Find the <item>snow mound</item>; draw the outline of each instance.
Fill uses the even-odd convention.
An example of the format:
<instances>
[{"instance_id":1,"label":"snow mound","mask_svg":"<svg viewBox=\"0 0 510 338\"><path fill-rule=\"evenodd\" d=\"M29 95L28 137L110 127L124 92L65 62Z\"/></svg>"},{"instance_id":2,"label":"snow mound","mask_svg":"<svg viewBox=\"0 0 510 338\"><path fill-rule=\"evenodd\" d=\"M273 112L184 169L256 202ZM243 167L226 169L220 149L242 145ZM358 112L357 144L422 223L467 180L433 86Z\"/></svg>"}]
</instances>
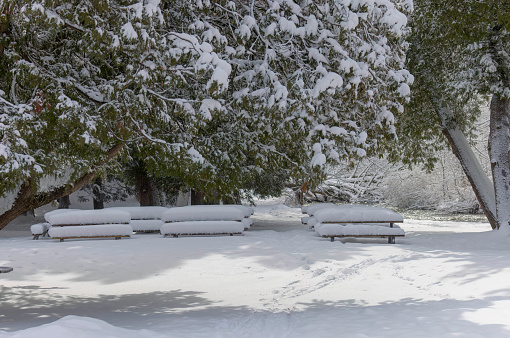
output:
<instances>
[{"instance_id":1,"label":"snow mound","mask_svg":"<svg viewBox=\"0 0 510 338\"><path fill-rule=\"evenodd\" d=\"M129 224L131 220L131 216L129 212L121 210L115 210L111 208L106 209L94 210L71 210L67 212L52 212L50 215L46 214L45 219L52 225L62 225L71 224L75 225L96 224L116 224L120 223Z\"/></svg>"},{"instance_id":2,"label":"snow mound","mask_svg":"<svg viewBox=\"0 0 510 338\"><path fill-rule=\"evenodd\" d=\"M234 221L188 221L184 222L166 223L161 227L161 234L166 235L205 234L212 235L217 234L221 234L242 233L244 229L244 226L242 222Z\"/></svg>"},{"instance_id":3,"label":"snow mound","mask_svg":"<svg viewBox=\"0 0 510 338\"><path fill-rule=\"evenodd\" d=\"M137 232L138 231L159 231L164 222L159 219L134 219L136 220L131 220L130 225L131 226L133 231Z\"/></svg>"},{"instance_id":4,"label":"snow mound","mask_svg":"<svg viewBox=\"0 0 510 338\"><path fill-rule=\"evenodd\" d=\"M301 209L302 213L307 214L310 216L312 216L319 210L326 208L327 208L338 206L332 203L322 203L318 204L315 204L307 206L302 206Z\"/></svg>"},{"instance_id":5,"label":"snow mound","mask_svg":"<svg viewBox=\"0 0 510 338\"><path fill-rule=\"evenodd\" d=\"M65 213L73 211L79 211L82 209L57 209L45 213L44 216L44 220L45 218L46 222L49 222L49 218L51 218L53 214L54 215L61 213Z\"/></svg>"},{"instance_id":6,"label":"snow mound","mask_svg":"<svg viewBox=\"0 0 510 338\"><path fill-rule=\"evenodd\" d=\"M131 330L113 326L101 320L87 317L70 316L66 316L54 322L36 327L15 332L11 334L6 334L5 337L14 338L39 338L43 337L62 338L88 338L92 337L97 338L111 338L115 337L132 338L142 338L146 337L155 338L161 338L165 336L146 330ZM0 331L0 337L4 337L2 333Z\"/></svg>"},{"instance_id":7,"label":"snow mound","mask_svg":"<svg viewBox=\"0 0 510 338\"><path fill-rule=\"evenodd\" d=\"M245 217L245 212L244 212L238 208L230 206L219 205L217 206L189 206L172 208L162 213L161 220L165 222L201 221L242 221Z\"/></svg>"},{"instance_id":8,"label":"snow mound","mask_svg":"<svg viewBox=\"0 0 510 338\"><path fill-rule=\"evenodd\" d=\"M32 235L40 235L45 233L51 226L49 223L45 222L43 223L38 223L31 226L30 228Z\"/></svg>"},{"instance_id":9,"label":"snow mound","mask_svg":"<svg viewBox=\"0 0 510 338\"><path fill-rule=\"evenodd\" d=\"M117 210L121 210L129 212L132 220L148 220L161 219L161 214L165 211L169 209L161 206L141 206L139 207L115 207L107 208L108 211L113 209Z\"/></svg>"},{"instance_id":10,"label":"snow mound","mask_svg":"<svg viewBox=\"0 0 510 338\"><path fill-rule=\"evenodd\" d=\"M91 237L114 236L131 236L133 231L129 224L98 224L96 225L77 226L51 227L48 232L50 237L54 238L71 237Z\"/></svg>"},{"instance_id":11,"label":"snow mound","mask_svg":"<svg viewBox=\"0 0 510 338\"><path fill-rule=\"evenodd\" d=\"M387 235L396 236L404 236L405 234L404 230L397 226L391 227L389 225L385 225L359 224L334 224L315 224L315 231L321 236L389 236Z\"/></svg>"},{"instance_id":12,"label":"snow mound","mask_svg":"<svg viewBox=\"0 0 510 338\"><path fill-rule=\"evenodd\" d=\"M399 214L391 210L385 208L357 205L341 205L339 206L325 208L318 210L314 213L314 217L318 223L335 222L342 223L357 222L361 223L366 222L403 222L403 217Z\"/></svg>"}]
</instances>

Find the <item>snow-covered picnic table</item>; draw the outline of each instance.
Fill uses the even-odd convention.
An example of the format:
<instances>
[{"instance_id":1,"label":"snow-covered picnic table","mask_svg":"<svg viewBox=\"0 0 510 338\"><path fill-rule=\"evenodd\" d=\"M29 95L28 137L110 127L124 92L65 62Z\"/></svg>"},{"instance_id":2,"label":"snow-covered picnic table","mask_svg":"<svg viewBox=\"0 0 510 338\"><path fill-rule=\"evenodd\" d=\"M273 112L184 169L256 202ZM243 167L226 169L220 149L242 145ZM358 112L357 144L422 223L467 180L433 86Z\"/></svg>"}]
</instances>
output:
<instances>
[{"instance_id":1,"label":"snow-covered picnic table","mask_svg":"<svg viewBox=\"0 0 510 338\"><path fill-rule=\"evenodd\" d=\"M171 236L176 237L184 235L227 235L242 234L245 228L249 228L252 221L247 218L253 214L253 209L251 208L239 205L210 205L200 206L196 205L183 207L171 208L161 214L161 218L165 223L161 228L161 233L165 236Z\"/></svg>"},{"instance_id":2,"label":"snow-covered picnic table","mask_svg":"<svg viewBox=\"0 0 510 338\"><path fill-rule=\"evenodd\" d=\"M403 217L399 214L391 210L385 208L360 205L326 205L322 206L320 204L307 207L304 212L312 213L313 216L302 220L314 228L321 237L330 238L333 243L335 237L388 237L388 243L395 244L395 237L401 237L405 236L405 232L395 223L403 223Z\"/></svg>"},{"instance_id":3,"label":"snow-covered picnic table","mask_svg":"<svg viewBox=\"0 0 510 338\"><path fill-rule=\"evenodd\" d=\"M118 210L127 211L130 215L130 224L134 232L160 232L161 227L164 223L161 219L161 214L169 209L161 206L140 206L134 207L112 207L107 209L114 210Z\"/></svg>"},{"instance_id":4,"label":"snow-covered picnic table","mask_svg":"<svg viewBox=\"0 0 510 338\"><path fill-rule=\"evenodd\" d=\"M71 210L47 213L44 218L52 225L48 232L51 238L58 239L62 242L66 239L83 238L112 238L119 239L123 237L130 237L133 231L130 225L131 216L129 212L123 210L102 209L98 210Z\"/></svg>"}]
</instances>

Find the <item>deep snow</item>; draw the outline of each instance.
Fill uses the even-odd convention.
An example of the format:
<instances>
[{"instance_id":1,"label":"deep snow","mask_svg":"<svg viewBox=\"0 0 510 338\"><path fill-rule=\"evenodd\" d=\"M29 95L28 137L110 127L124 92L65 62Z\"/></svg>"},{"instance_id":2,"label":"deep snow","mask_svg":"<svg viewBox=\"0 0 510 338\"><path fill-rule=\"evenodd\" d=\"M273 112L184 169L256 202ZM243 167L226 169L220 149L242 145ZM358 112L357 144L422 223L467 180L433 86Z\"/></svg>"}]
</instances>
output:
<instances>
[{"instance_id":1,"label":"deep snow","mask_svg":"<svg viewBox=\"0 0 510 338\"><path fill-rule=\"evenodd\" d=\"M406 238L398 238L395 245L386 244L387 239L346 239L332 243L319 237L300 222L300 210L279 205L269 205L256 208L253 227L242 236L166 238L156 234L140 234L123 240L70 240L63 243L48 238L32 241L28 231L10 231L3 234L24 236L0 238L0 266L12 266L15 271L0 275L0 337L95 337L393 337L510 337L510 239L490 230L488 223L406 220L401 226L406 232Z\"/></svg>"}]
</instances>

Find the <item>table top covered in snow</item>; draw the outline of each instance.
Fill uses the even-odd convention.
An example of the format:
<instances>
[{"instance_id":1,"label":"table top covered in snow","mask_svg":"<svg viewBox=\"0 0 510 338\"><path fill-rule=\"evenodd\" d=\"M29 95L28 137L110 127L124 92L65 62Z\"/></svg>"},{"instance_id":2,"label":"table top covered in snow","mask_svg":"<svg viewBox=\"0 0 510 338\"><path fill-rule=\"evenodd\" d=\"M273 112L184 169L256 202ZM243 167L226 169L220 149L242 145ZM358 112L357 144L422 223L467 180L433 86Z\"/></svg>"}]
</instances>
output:
<instances>
[{"instance_id":1,"label":"table top covered in snow","mask_svg":"<svg viewBox=\"0 0 510 338\"><path fill-rule=\"evenodd\" d=\"M399 214L389 209L362 205L340 205L332 207L324 208L316 211L314 217L318 223L371 223L399 223L403 222L403 217Z\"/></svg>"}]
</instances>

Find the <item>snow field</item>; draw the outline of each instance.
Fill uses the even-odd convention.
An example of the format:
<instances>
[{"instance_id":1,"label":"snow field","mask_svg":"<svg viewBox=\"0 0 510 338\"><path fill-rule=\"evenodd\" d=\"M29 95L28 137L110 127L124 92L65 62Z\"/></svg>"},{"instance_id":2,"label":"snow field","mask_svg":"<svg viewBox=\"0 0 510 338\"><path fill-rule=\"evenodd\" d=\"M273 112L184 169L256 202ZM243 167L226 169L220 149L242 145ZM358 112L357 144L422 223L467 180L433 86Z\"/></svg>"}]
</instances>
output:
<instances>
[{"instance_id":1,"label":"snow field","mask_svg":"<svg viewBox=\"0 0 510 338\"><path fill-rule=\"evenodd\" d=\"M263 206L254 214L254 227L243 236L225 237L187 237L173 241L149 234L135 235L128 241L74 241L59 243L49 240L32 241L29 237L0 239L0 266L13 266L14 272L0 275L0 338L61 337L292 337L510 337L510 277L508 239L495 232L485 223L422 221L406 220L402 226L408 234L394 245L387 245L385 239L344 239L333 243L317 236L300 223L300 211L295 208Z\"/></svg>"}]
</instances>

